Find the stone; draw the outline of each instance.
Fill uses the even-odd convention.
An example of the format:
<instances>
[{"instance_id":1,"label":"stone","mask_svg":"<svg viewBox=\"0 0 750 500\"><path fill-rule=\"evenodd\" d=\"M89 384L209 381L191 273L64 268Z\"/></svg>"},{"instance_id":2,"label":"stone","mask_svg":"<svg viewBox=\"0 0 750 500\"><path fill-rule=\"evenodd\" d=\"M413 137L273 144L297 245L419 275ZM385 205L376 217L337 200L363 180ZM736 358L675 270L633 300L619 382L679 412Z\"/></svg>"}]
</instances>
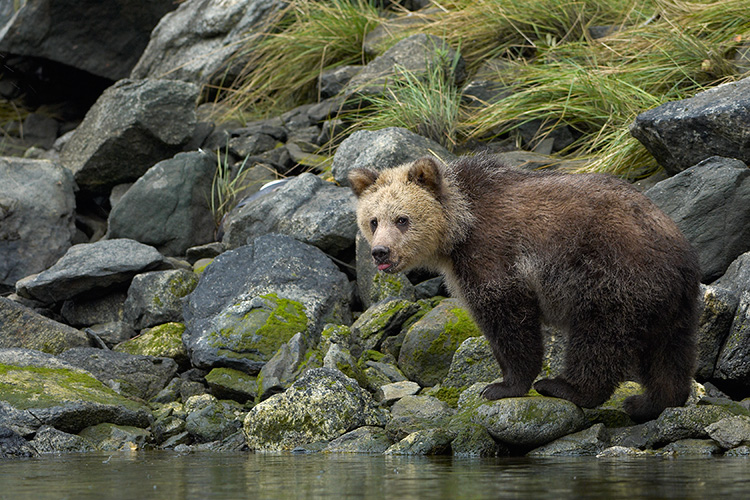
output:
<instances>
[{"instance_id":1,"label":"stone","mask_svg":"<svg viewBox=\"0 0 750 500\"><path fill-rule=\"evenodd\" d=\"M39 456L38 451L30 444L17 432L10 428L0 425L0 459L11 458L30 458Z\"/></svg>"},{"instance_id":2,"label":"stone","mask_svg":"<svg viewBox=\"0 0 750 500\"><path fill-rule=\"evenodd\" d=\"M724 408L716 406L692 406L690 407L677 407L665 409L655 422L656 444L664 444L684 439L704 439L708 437L706 429L709 425L732 415L730 411Z\"/></svg>"},{"instance_id":3,"label":"stone","mask_svg":"<svg viewBox=\"0 0 750 500\"><path fill-rule=\"evenodd\" d=\"M217 223L211 206L213 181L217 168L216 155L202 151L179 153L174 157L161 161L148 169L119 200L112 208L108 220L108 238L128 238L153 246L165 255L176 256L184 255L188 248L213 242Z\"/></svg>"},{"instance_id":4,"label":"stone","mask_svg":"<svg viewBox=\"0 0 750 500\"><path fill-rule=\"evenodd\" d=\"M206 394L191 397L185 403L185 409L187 413L186 422L186 429L198 442L208 442L225 439L241 429L245 414L238 404L231 404L226 401L221 401L210 395Z\"/></svg>"},{"instance_id":5,"label":"stone","mask_svg":"<svg viewBox=\"0 0 750 500\"><path fill-rule=\"evenodd\" d=\"M324 453L349 453L380 454L386 451L392 444L382 428L371 426L364 426L347 433L331 441L323 450Z\"/></svg>"},{"instance_id":6,"label":"stone","mask_svg":"<svg viewBox=\"0 0 750 500\"><path fill-rule=\"evenodd\" d=\"M33 448L41 454L62 453L78 453L96 451L95 445L85 438L78 435L67 433L46 425L38 429L30 443Z\"/></svg>"},{"instance_id":7,"label":"stone","mask_svg":"<svg viewBox=\"0 0 750 500\"><path fill-rule=\"evenodd\" d=\"M94 443L97 449L104 451L136 451L144 448L151 439L151 434L148 430L131 426L117 425L110 423L104 423L85 428L78 434L83 438L89 442Z\"/></svg>"},{"instance_id":8,"label":"stone","mask_svg":"<svg viewBox=\"0 0 750 500\"><path fill-rule=\"evenodd\" d=\"M450 454L451 449L450 447L452 440L456 437L453 433L444 429L435 428L420 430L408 435L397 443L393 445L384 452L385 455L441 455Z\"/></svg>"},{"instance_id":9,"label":"stone","mask_svg":"<svg viewBox=\"0 0 750 500\"><path fill-rule=\"evenodd\" d=\"M355 359L347 348L335 343L331 344L323 359L323 367L338 370L356 381L362 388L368 388L368 380Z\"/></svg>"},{"instance_id":10,"label":"stone","mask_svg":"<svg viewBox=\"0 0 750 500\"><path fill-rule=\"evenodd\" d=\"M672 218L697 252L703 275L702 282L710 282L722 276L733 261L740 255L750 250L750 169L741 161L727 158L711 157L655 185L643 193Z\"/></svg>"},{"instance_id":11,"label":"stone","mask_svg":"<svg viewBox=\"0 0 750 500\"><path fill-rule=\"evenodd\" d=\"M383 340L387 337L399 334L404 323L411 317L419 311L419 306L413 302L401 299L388 298L371 306L352 324L351 329L354 341L364 350L379 350Z\"/></svg>"},{"instance_id":12,"label":"stone","mask_svg":"<svg viewBox=\"0 0 750 500\"><path fill-rule=\"evenodd\" d=\"M64 145L60 155L61 163L73 172L77 184L84 192L106 194L116 185L136 180L155 164L178 153L191 137L195 128L195 105L198 95L198 87L190 83L164 80L121 80L100 95L72 136Z\"/></svg>"},{"instance_id":13,"label":"stone","mask_svg":"<svg viewBox=\"0 0 750 500\"><path fill-rule=\"evenodd\" d=\"M750 443L750 417L742 415L724 418L705 427L709 437L718 443L724 449L729 449L734 448L743 443Z\"/></svg>"},{"instance_id":14,"label":"stone","mask_svg":"<svg viewBox=\"0 0 750 500\"><path fill-rule=\"evenodd\" d=\"M234 400L240 403L244 403L250 400L255 400L258 395L258 386L257 377L251 376L243 372L229 368L213 368L206 376L206 380L213 395L221 399L229 399Z\"/></svg>"},{"instance_id":15,"label":"stone","mask_svg":"<svg viewBox=\"0 0 750 500\"><path fill-rule=\"evenodd\" d=\"M5 287L11 287L20 279L48 268L68 250L75 234L74 214L75 204L75 185L70 171L55 163L44 160L31 160L16 158L0 158L0 208L0 291Z\"/></svg>"},{"instance_id":16,"label":"stone","mask_svg":"<svg viewBox=\"0 0 750 500\"><path fill-rule=\"evenodd\" d=\"M66 323L72 326L79 327L122 321L124 316L124 304L128 293L124 290L118 290L100 296L76 298L63 302L60 313Z\"/></svg>"},{"instance_id":17,"label":"stone","mask_svg":"<svg viewBox=\"0 0 750 500\"><path fill-rule=\"evenodd\" d=\"M744 291L750 291L750 252L745 252L736 258L729 266L724 274L718 279L712 283L712 285L740 293Z\"/></svg>"},{"instance_id":18,"label":"stone","mask_svg":"<svg viewBox=\"0 0 750 500\"><path fill-rule=\"evenodd\" d=\"M750 387L750 292L743 292L740 299L729 334L719 354L714 373L715 381L720 381L732 392L739 392L745 394Z\"/></svg>"},{"instance_id":19,"label":"stone","mask_svg":"<svg viewBox=\"0 0 750 500\"><path fill-rule=\"evenodd\" d=\"M86 292L97 291L116 285L128 284L136 274L165 266L165 259L155 248L127 239L99 241L95 243L74 245L51 267L40 273L20 280L16 284L17 293L21 296L34 299L46 304L61 302Z\"/></svg>"},{"instance_id":20,"label":"stone","mask_svg":"<svg viewBox=\"0 0 750 500\"><path fill-rule=\"evenodd\" d=\"M484 427L474 424L469 424L461 427L451 445L452 455L459 457L472 458L495 457L509 454L508 450L497 443L487 431Z\"/></svg>"},{"instance_id":21,"label":"stone","mask_svg":"<svg viewBox=\"0 0 750 500\"><path fill-rule=\"evenodd\" d=\"M609 440L604 424L599 423L581 431L561 437L552 442L533 450L526 455L533 457L574 456L596 456L609 447Z\"/></svg>"},{"instance_id":22,"label":"stone","mask_svg":"<svg viewBox=\"0 0 750 500\"><path fill-rule=\"evenodd\" d=\"M198 275L180 268L175 270L155 271L140 274L134 277L128 290L127 299L124 304L124 319L137 330L153 327L160 324L174 322L179 323L183 322L182 313L182 299L191 293L198 284Z\"/></svg>"},{"instance_id":23,"label":"stone","mask_svg":"<svg viewBox=\"0 0 750 500\"><path fill-rule=\"evenodd\" d=\"M262 401L274 393L282 392L307 369L320 367L324 364L320 357L320 353L310 348L305 336L301 333L296 333L289 341L282 345L269 361L262 367L258 376L258 395Z\"/></svg>"},{"instance_id":24,"label":"stone","mask_svg":"<svg viewBox=\"0 0 750 500\"><path fill-rule=\"evenodd\" d=\"M716 362L719 356L721 349L729 335L739 302L739 294L727 289L712 285L701 285L702 296L704 305L699 322L699 327L697 333L697 366L695 377L700 380L708 380L713 378Z\"/></svg>"},{"instance_id":25,"label":"stone","mask_svg":"<svg viewBox=\"0 0 750 500\"><path fill-rule=\"evenodd\" d=\"M699 93L691 98L667 103L640 114L630 126L630 133L639 140L665 169L668 173L674 175L712 156L721 156L738 159L746 163L750 162L750 145L744 135L747 114L750 109L750 77L741 80L724 84Z\"/></svg>"},{"instance_id":26,"label":"stone","mask_svg":"<svg viewBox=\"0 0 750 500\"><path fill-rule=\"evenodd\" d=\"M716 442L710 439L683 439L668 444L659 451L664 454L683 456L713 456L721 454L723 450Z\"/></svg>"},{"instance_id":27,"label":"stone","mask_svg":"<svg viewBox=\"0 0 750 500\"><path fill-rule=\"evenodd\" d=\"M431 396L404 396L391 407L391 418L385 426L386 433L393 441L398 441L415 432L420 430L445 427L456 412L443 402Z\"/></svg>"},{"instance_id":28,"label":"stone","mask_svg":"<svg viewBox=\"0 0 750 500\"><path fill-rule=\"evenodd\" d=\"M453 357L447 375L442 383L444 387L466 388L479 380L494 380L502 377L502 371L492 353L488 341L482 336L468 337L460 344Z\"/></svg>"},{"instance_id":29,"label":"stone","mask_svg":"<svg viewBox=\"0 0 750 500\"><path fill-rule=\"evenodd\" d=\"M416 382L406 380L399 382L394 382L389 384L381 385L376 391L374 396L376 401L380 402L387 405L395 402L407 396L415 396L421 388Z\"/></svg>"},{"instance_id":30,"label":"stone","mask_svg":"<svg viewBox=\"0 0 750 500\"><path fill-rule=\"evenodd\" d=\"M116 352L127 353L133 355L138 355L156 357L165 357L174 359L178 366L185 368L189 367L189 360L186 349L182 341L182 336L186 327L181 323L165 323L146 330L136 337L117 344L113 349Z\"/></svg>"}]
</instances>

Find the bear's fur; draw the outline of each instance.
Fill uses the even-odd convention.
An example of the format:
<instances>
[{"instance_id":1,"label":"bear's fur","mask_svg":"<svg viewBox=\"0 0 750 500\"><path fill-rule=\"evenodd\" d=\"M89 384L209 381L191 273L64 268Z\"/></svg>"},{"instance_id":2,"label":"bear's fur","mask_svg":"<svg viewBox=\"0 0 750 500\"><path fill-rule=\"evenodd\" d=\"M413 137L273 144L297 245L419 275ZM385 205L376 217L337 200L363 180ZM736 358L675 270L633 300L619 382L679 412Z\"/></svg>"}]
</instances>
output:
<instances>
[{"instance_id":1,"label":"bear's fur","mask_svg":"<svg viewBox=\"0 0 750 500\"><path fill-rule=\"evenodd\" d=\"M699 267L696 254L672 220L627 183L606 175L524 171L504 166L488 155L461 158L445 167L432 157L380 172L368 169L354 169L348 178L358 199L357 222L371 246L374 263L383 272L394 273L420 267L441 271L451 294L462 299L489 341L503 374L503 382L488 385L482 394L489 400L526 395L541 369L543 356L542 320L563 330L569 335L564 367L560 377L539 380L534 386L540 394L568 399L582 407L595 407L607 400L621 380L640 380L646 393L626 399L625 410L638 422L657 417L665 407L683 405L688 397L696 361L696 332L699 313Z\"/></svg>"}]
</instances>

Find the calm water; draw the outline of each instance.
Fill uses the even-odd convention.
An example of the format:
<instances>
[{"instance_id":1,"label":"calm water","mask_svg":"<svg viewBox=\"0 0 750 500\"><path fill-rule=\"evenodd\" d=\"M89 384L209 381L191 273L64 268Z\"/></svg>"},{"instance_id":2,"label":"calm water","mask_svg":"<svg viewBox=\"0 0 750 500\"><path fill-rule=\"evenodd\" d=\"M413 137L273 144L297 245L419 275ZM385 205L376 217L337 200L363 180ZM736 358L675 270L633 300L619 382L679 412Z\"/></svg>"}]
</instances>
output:
<instances>
[{"instance_id":1,"label":"calm water","mask_svg":"<svg viewBox=\"0 0 750 500\"><path fill-rule=\"evenodd\" d=\"M713 498L718 499L750 498L750 458L675 459L650 458L612 459L503 459L397 458L380 456L223 454L201 453L182 455L166 452L115 453L51 456L40 459L0 461L0 499L185 499L235 498L262 499L295 498L377 498L420 499L549 498L556 500L587 498L677 498L684 499Z\"/></svg>"}]
</instances>

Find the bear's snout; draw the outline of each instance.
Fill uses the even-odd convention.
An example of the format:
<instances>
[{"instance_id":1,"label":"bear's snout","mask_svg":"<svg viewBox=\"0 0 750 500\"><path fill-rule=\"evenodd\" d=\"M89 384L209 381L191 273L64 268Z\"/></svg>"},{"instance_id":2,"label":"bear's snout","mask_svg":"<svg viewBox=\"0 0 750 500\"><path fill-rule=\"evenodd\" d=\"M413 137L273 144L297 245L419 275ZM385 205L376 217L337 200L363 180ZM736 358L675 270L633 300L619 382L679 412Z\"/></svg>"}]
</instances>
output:
<instances>
[{"instance_id":1,"label":"bear's snout","mask_svg":"<svg viewBox=\"0 0 750 500\"><path fill-rule=\"evenodd\" d=\"M393 264L391 261L391 252L390 248L382 245L378 245L373 247L371 253L374 261L378 269L382 271L386 271L392 268Z\"/></svg>"}]
</instances>

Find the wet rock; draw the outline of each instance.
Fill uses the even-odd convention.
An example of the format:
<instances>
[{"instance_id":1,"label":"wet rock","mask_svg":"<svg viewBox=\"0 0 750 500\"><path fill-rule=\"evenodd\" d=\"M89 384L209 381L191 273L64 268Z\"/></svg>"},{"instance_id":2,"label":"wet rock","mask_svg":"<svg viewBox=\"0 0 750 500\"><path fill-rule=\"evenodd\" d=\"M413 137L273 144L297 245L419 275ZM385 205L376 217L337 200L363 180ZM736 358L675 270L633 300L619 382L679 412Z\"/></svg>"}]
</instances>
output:
<instances>
[{"instance_id":1,"label":"wet rock","mask_svg":"<svg viewBox=\"0 0 750 500\"><path fill-rule=\"evenodd\" d=\"M479 457L494 457L509 454L508 450L497 443L487 431L484 427L474 424L469 424L461 427L455 438L451 443L452 455L460 457L468 457L472 458Z\"/></svg>"},{"instance_id":2,"label":"wet rock","mask_svg":"<svg viewBox=\"0 0 750 500\"><path fill-rule=\"evenodd\" d=\"M351 190L333 185L310 173L305 173L290 180L280 188L253 200L233 211L224 224L226 231L223 241L228 248L233 248L250 243L254 237L270 233L285 234L305 243L315 246L332 255L339 255L354 246L354 239L357 232L354 210L354 196Z\"/></svg>"},{"instance_id":3,"label":"wet rock","mask_svg":"<svg viewBox=\"0 0 750 500\"><path fill-rule=\"evenodd\" d=\"M642 424L610 429L610 444L614 446L618 446L626 448L639 448L641 449L652 448L656 445L658 437L656 420Z\"/></svg>"},{"instance_id":4,"label":"wet rock","mask_svg":"<svg viewBox=\"0 0 750 500\"><path fill-rule=\"evenodd\" d=\"M358 131L350 135L337 149L333 159L332 172L337 183L343 186L349 186L348 173L355 168L365 167L380 170L400 165L417 159L424 156L436 156L446 162L456 157L436 142L418 135L406 129L397 127L391 127L376 131Z\"/></svg>"},{"instance_id":5,"label":"wet rock","mask_svg":"<svg viewBox=\"0 0 750 500\"><path fill-rule=\"evenodd\" d=\"M127 284L137 274L165 266L164 257L154 248L131 240L121 239L100 241L95 243L74 245L50 268L36 275L30 276L17 282L16 288L19 295L49 304L66 300L86 292L105 289L114 285Z\"/></svg>"},{"instance_id":6,"label":"wet rock","mask_svg":"<svg viewBox=\"0 0 750 500\"><path fill-rule=\"evenodd\" d=\"M76 348L70 349L59 355L59 359L87 371L119 393L126 396L132 396L145 400L149 399L163 389L177 372L177 363L170 358L158 358L92 348Z\"/></svg>"},{"instance_id":7,"label":"wet rock","mask_svg":"<svg viewBox=\"0 0 750 500\"><path fill-rule=\"evenodd\" d=\"M400 351L398 363L406 376L424 386L432 386L441 382L447 376L454 354L461 343L469 337L482 335L479 329L456 299L446 299L408 329Z\"/></svg>"},{"instance_id":8,"label":"wet rock","mask_svg":"<svg viewBox=\"0 0 750 500\"><path fill-rule=\"evenodd\" d=\"M24 306L1 296L0 298L0 344L0 348L25 348L38 350L53 354L57 354L74 347L82 347L91 345L90 341L86 334L76 329L43 316Z\"/></svg>"},{"instance_id":9,"label":"wet rock","mask_svg":"<svg viewBox=\"0 0 750 500\"><path fill-rule=\"evenodd\" d=\"M38 451L19 434L11 428L3 426L0 421L0 459L7 458L31 458L39 455ZM0 411L3 409L0 406Z\"/></svg>"},{"instance_id":10,"label":"wet rock","mask_svg":"<svg viewBox=\"0 0 750 500\"><path fill-rule=\"evenodd\" d=\"M561 437L544 446L535 449L528 453L527 456L536 457L569 456L596 456L609 446L609 441L607 432L604 424L596 424L589 428L578 432Z\"/></svg>"},{"instance_id":11,"label":"wet rock","mask_svg":"<svg viewBox=\"0 0 750 500\"><path fill-rule=\"evenodd\" d=\"M356 382L338 371L324 368L309 370L284 393L275 395L255 406L248 414L244 423L244 433L250 449L262 451L290 450L300 445L321 441L330 441L350 431L363 426L379 426L383 424L384 415L377 409L370 395L359 387Z\"/></svg>"},{"instance_id":12,"label":"wet rock","mask_svg":"<svg viewBox=\"0 0 750 500\"><path fill-rule=\"evenodd\" d=\"M78 434L83 438L89 442L93 443L96 448L102 451L132 451L143 449L151 439L151 433L147 430L132 426L118 425L107 423L104 423L85 428Z\"/></svg>"},{"instance_id":13,"label":"wet rock","mask_svg":"<svg viewBox=\"0 0 750 500\"><path fill-rule=\"evenodd\" d=\"M120 80L102 94L62 149L60 158L63 165L74 173L76 183L84 192L107 193L116 185L136 180L157 162L174 156L190 138L195 127L195 102L198 96L198 87L190 83L161 80Z\"/></svg>"},{"instance_id":14,"label":"wet rock","mask_svg":"<svg viewBox=\"0 0 750 500\"><path fill-rule=\"evenodd\" d=\"M385 337L399 334L404 323L419 310L419 306L413 302L401 299L390 298L372 305L352 324L351 329L354 341L364 350L379 349Z\"/></svg>"},{"instance_id":15,"label":"wet rock","mask_svg":"<svg viewBox=\"0 0 750 500\"><path fill-rule=\"evenodd\" d=\"M443 402L431 396L405 396L395 403L391 409L391 418L386 426L386 432L391 439L395 441L403 439L408 435L417 431L432 428L444 427L456 412Z\"/></svg>"},{"instance_id":16,"label":"wet rock","mask_svg":"<svg viewBox=\"0 0 750 500\"><path fill-rule=\"evenodd\" d=\"M743 134L746 129L746 118L750 105L750 79L746 78L739 81L724 84L697 94L691 98L667 103L640 114L630 128L630 133L641 142L665 169L670 174L674 175L712 156L722 156L750 162L750 149Z\"/></svg>"},{"instance_id":17,"label":"wet rock","mask_svg":"<svg viewBox=\"0 0 750 500\"><path fill-rule=\"evenodd\" d=\"M721 381L728 391L745 393L750 386L750 292L743 292L735 315L729 335L721 350L717 360L714 375L717 384Z\"/></svg>"},{"instance_id":18,"label":"wet rock","mask_svg":"<svg viewBox=\"0 0 750 500\"><path fill-rule=\"evenodd\" d=\"M357 283L360 299L365 309L369 309L374 304L389 299L400 299L413 302L416 298L415 288L404 274L400 273L395 275L379 272L373 263L369 244L359 232L356 236L356 269Z\"/></svg>"},{"instance_id":19,"label":"wet rock","mask_svg":"<svg viewBox=\"0 0 750 500\"><path fill-rule=\"evenodd\" d=\"M393 444L381 427L364 426L347 433L331 441L322 451L326 453L353 453L380 454L386 451Z\"/></svg>"},{"instance_id":20,"label":"wet rock","mask_svg":"<svg viewBox=\"0 0 750 500\"><path fill-rule=\"evenodd\" d=\"M118 201L112 208L108 221L108 238L128 238L153 246L166 255L184 255L188 248L213 242L216 224L210 201L212 197L212 185L217 167L216 155L200 151L186 153L180 153L173 157L159 162L149 168Z\"/></svg>"},{"instance_id":21,"label":"wet rock","mask_svg":"<svg viewBox=\"0 0 750 500\"><path fill-rule=\"evenodd\" d=\"M0 158L0 203L0 274L0 293L4 287L12 287L16 281L31 274L40 272L53 264L70 246L75 233L74 214L75 203L73 178L69 171L58 164L43 160L31 160L15 158Z\"/></svg>"},{"instance_id":22,"label":"wet rock","mask_svg":"<svg viewBox=\"0 0 750 500\"><path fill-rule=\"evenodd\" d=\"M639 457L650 456L653 454L648 452L641 450L637 448L621 446L613 446L603 450L603 451L595 456L598 458L605 458L632 457Z\"/></svg>"},{"instance_id":23,"label":"wet rock","mask_svg":"<svg viewBox=\"0 0 750 500\"><path fill-rule=\"evenodd\" d=\"M183 321L182 314L182 299L192 292L198 284L198 276L194 273L182 269L148 272L135 276L130 285L124 307L124 319L137 330L156 326L160 324L172 322L179 323Z\"/></svg>"},{"instance_id":24,"label":"wet rock","mask_svg":"<svg viewBox=\"0 0 750 500\"><path fill-rule=\"evenodd\" d=\"M451 443L456 434L444 429L435 428L431 429L420 430L410 434L389 448L383 453L386 455L441 455L450 454L451 448Z\"/></svg>"},{"instance_id":25,"label":"wet rock","mask_svg":"<svg viewBox=\"0 0 750 500\"><path fill-rule=\"evenodd\" d=\"M187 413L186 422L186 430L200 442L209 442L224 439L238 431L241 427L245 414L239 405L224 401L220 401L213 396L206 394L190 397L185 403L185 409Z\"/></svg>"},{"instance_id":26,"label":"wet rock","mask_svg":"<svg viewBox=\"0 0 750 500\"><path fill-rule=\"evenodd\" d=\"M187 299L184 311L186 326L184 340L192 361L196 366L205 368L223 366L239 369L252 374L257 373L282 345L299 332L309 336L311 346L316 342L324 323L346 323L348 318L348 280L332 261L318 249L282 235L266 235L255 239L253 244L223 253L204 271L196 289Z\"/></svg>"},{"instance_id":27,"label":"wet rock","mask_svg":"<svg viewBox=\"0 0 750 500\"><path fill-rule=\"evenodd\" d=\"M720 455L722 451L721 447L715 441L708 439L683 439L668 444L661 449L661 453L667 454L671 454L679 456L709 456Z\"/></svg>"},{"instance_id":28,"label":"wet rock","mask_svg":"<svg viewBox=\"0 0 750 500\"><path fill-rule=\"evenodd\" d=\"M739 294L730 290L713 285L709 286L701 285L704 308L701 315L697 334L698 354L697 358L698 364L695 376L700 380L707 380L713 377L715 366L721 349L730 332L736 311L739 304Z\"/></svg>"},{"instance_id":29,"label":"wet rock","mask_svg":"<svg viewBox=\"0 0 750 500\"><path fill-rule=\"evenodd\" d=\"M689 407L666 408L655 422L656 437L655 442L663 444L684 439L704 439L708 437L706 429L709 425L732 415L730 411L724 408L716 406L693 406Z\"/></svg>"},{"instance_id":30,"label":"wet rock","mask_svg":"<svg viewBox=\"0 0 750 500\"><path fill-rule=\"evenodd\" d=\"M742 415L724 418L707 426L706 431L709 437L718 443L722 448L727 449L734 448L744 443L750 443L750 417Z\"/></svg>"},{"instance_id":31,"label":"wet rock","mask_svg":"<svg viewBox=\"0 0 750 500\"><path fill-rule=\"evenodd\" d=\"M182 367L189 367L189 361L186 349L182 341L182 337L185 328L183 324L179 323L165 323L144 331L138 336L114 346L113 351L136 355L167 358L173 358L177 364Z\"/></svg>"},{"instance_id":32,"label":"wet rock","mask_svg":"<svg viewBox=\"0 0 750 500\"><path fill-rule=\"evenodd\" d=\"M128 398L121 396L98 380L88 372L79 369L54 357L35 351L20 349L0 350L0 425L34 430L46 424L68 433L77 433L84 428L105 422L146 428L152 413L146 407Z\"/></svg>"},{"instance_id":33,"label":"wet rock","mask_svg":"<svg viewBox=\"0 0 750 500\"><path fill-rule=\"evenodd\" d=\"M486 428L495 439L510 446L521 447L537 447L571 433L579 431L587 426L583 411L574 404L566 400L542 397L525 397L523 398L509 398L481 404L472 414L471 421Z\"/></svg>"},{"instance_id":34,"label":"wet rock","mask_svg":"<svg viewBox=\"0 0 750 500\"><path fill-rule=\"evenodd\" d=\"M750 249L750 171L742 161L720 157L711 157L655 185L644 193L675 221L698 254L704 282L710 282L722 276L732 262L740 255Z\"/></svg>"},{"instance_id":35,"label":"wet rock","mask_svg":"<svg viewBox=\"0 0 750 500\"><path fill-rule=\"evenodd\" d=\"M255 399L258 394L258 386L257 377L251 376L243 372L229 368L213 368L206 376L206 380L213 395L221 399L230 399L242 403Z\"/></svg>"},{"instance_id":36,"label":"wet rock","mask_svg":"<svg viewBox=\"0 0 750 500\"><path fill-rule=\"evenodd\" d=\"M46 425L39 428L30 443L40 454L59 453L78 453L94 451L96 449L95 445L85 438L78 435L67 433Z\"/></svg>"}]
</instances>

